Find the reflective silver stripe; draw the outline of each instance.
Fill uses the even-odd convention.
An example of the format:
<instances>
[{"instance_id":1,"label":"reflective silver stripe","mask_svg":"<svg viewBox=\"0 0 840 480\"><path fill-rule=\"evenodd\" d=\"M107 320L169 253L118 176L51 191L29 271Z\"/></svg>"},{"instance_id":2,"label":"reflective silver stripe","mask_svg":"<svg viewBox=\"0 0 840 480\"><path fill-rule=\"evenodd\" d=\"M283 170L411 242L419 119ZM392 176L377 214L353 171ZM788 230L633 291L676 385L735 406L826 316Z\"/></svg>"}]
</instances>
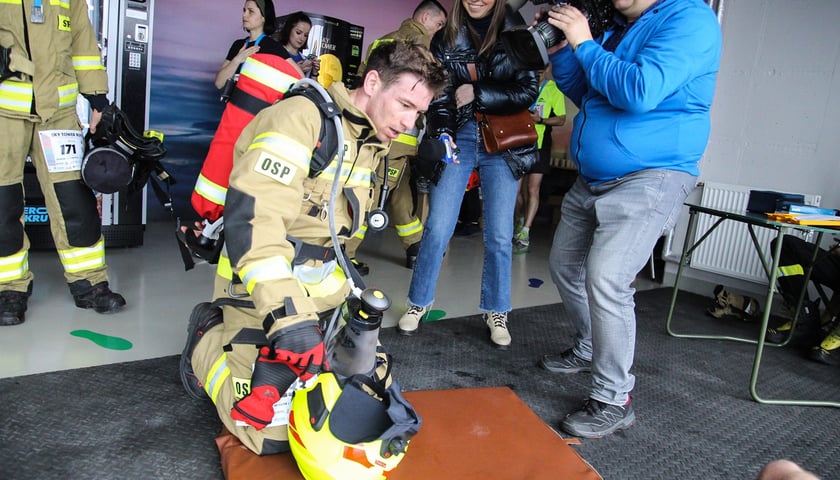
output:
<instances>
[{"instance_id":1,"label":"reflective silver stripe","mask_svg":"<svg viewBox=\"0 0 840 480\"><path fill-rule=\"evenodd\" d=\"M0 281L6 282L22 278L29 271L28 258L28 251L19 251L17 253L7 257L0 258Z\"/></svg>"},{"instance_id":2,"label":"reflective silver stripe","mask_svg":"<svg viewBox=\"0 0 840 480\"><path fill-rule=\"evenodd\" d=\"M230 370L226 363L226 353L222 353L218 360L213 365L208 373L204 383L204 389L215 405L219 393L224 382L230 375Z\"/></svg>"},{"instance_id":3,"label":"reflective silver stripe","mask_svg":"<svg viewBox=\"0 0 840 480\"><path fill-rule=\"evenodd\" d=\"M342 170L341 180L346 186L370 188L372 171L370 168L360 167L353 167L353 162L344 162ZM322 172L321 177L327 180L331 180L335 178L336 170L336 162L333 162Z\"/></svg>"},{"instance_id":4,"label":"reflective silver stripe","mask_svg":"<svg viewBox=\"0 0 840 480\"><path fill-rule=\"evenodd\" d=\"M106 70L102 63L101 57L98 55L93 56L72 56L72 62L74 69L78 71L99 70Z\"/></svg>"},{"instance_id":5,"label":"reflective silver stripe","mask_svg":"<svg viewBox=\"0 0 840 480\"><path fill-rule=\"evenodd\" d=\"M0 83L0 108L29 113L30 111L34 95L33 85L31 83L19 82L8 79Z\"/></svg>"},{"instance_id":6,"label":"reflective silver stripe","mask_svg":"<svg viewBox=\"0 0 840 480\"><path fill-rule=\"evenodd\" d=\"M249 293L253 292L254 288L257 283L290 278L294 278L290 261L283 257L277 256L250 263L239 271L239 276Z\"/></svg>"},{"instance_id":7,"label":"reflective silver stripe","mask_svg":"<svg viewBox=\"0 0 840 480\"><path fill-rule=\"evenodd\" d=\"M423 228L422 224L419 219L415 219L415 220L405 225L396 225L395 228L399 237L407 237L412 235L416 233L422 232Z\"/></svg>"},{"instance_id":8,"label":"reflective silver stripe","mask_svg":"<svg viewBox=\"0 0 840 480\"><path fill-rule=\"evenodd\" d=\"M102 267L105 265L105 253L104 240L101 240L93 246L67 249L58 251L61 262L66 272L71 273L75 273Z\"/></svg>"},{"instance_id":9,"label":"reflective silver stripe","mask_svg":"<svg viewBox=\"0 0 840 480\"><path fill-rule=\"evenodd\" d=\"M64 85L58 87L59 103L59 108L76 107L77 99L79 91L78 87L78 83L71 83L73 84Z\"/></svg>"},{"instance_id":10,"label":"reflective silver stripe","mask_svg":"<svg viewBox=\"0 0 840 480\"><path fill-rule=\"evenodd\" d=\"M239 74L252 79L277 91L284 93L298 80L290 75L249 57L243 64Z\"/></svg>"},{"instance_id":11,"label":"reflective silver stripe","mask_svg":"<svg viewBox=\"0 0 840 480\"><path fill-rule=\"evenodd\" d=\"M307 172L309 171L311 158L311 150L296 140L286 135L276 132L265 132L256 136L247 150L258 149L265 150Z\"/></svg>"},{"instance_id":12,"label":"reflective silver stripe","mask_svg":"<svg viewBox=\"0 0 840 480\"><path fill-rule=\"evenodd\" d=\"M200 173L193 190L201 196L218 205L224 205L226 196L227 188L220 186L206 178L203 174Z\"/></svg>"}]
</instances>

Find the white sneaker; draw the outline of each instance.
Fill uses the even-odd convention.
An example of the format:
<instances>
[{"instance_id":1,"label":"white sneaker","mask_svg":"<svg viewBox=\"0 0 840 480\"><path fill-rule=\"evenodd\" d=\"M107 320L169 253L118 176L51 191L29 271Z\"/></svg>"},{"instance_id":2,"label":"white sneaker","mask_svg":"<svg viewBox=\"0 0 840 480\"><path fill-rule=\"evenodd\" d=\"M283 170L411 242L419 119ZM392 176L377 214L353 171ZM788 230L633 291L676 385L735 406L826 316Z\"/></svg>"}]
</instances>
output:
<instances>
[{"instance_id":1,"label":"white sneaker","mask_svg":"<svg viewBox=\"0 0 840 480\"><path fill-rule=\"evenodd\" d=\"M490 330L491 340L496 348L503 350L507 350L509 348L511 341L511 337L507 327L507 312L488 312L484 314L485 321Z\"/></svg>"},{"instance_id":2,"label":"white sneaker","mask_svg":"<svg viewBox=\"0 0 840 480\"><path fill-rule=\"evenodd\" d=\"M399 319L398 326L398 331L401 335L410 336L414 334L418 330L420 322L429 311L431 307L421 307L409 304L408 309L404 315Z\"/></svg>"}]
</instances>

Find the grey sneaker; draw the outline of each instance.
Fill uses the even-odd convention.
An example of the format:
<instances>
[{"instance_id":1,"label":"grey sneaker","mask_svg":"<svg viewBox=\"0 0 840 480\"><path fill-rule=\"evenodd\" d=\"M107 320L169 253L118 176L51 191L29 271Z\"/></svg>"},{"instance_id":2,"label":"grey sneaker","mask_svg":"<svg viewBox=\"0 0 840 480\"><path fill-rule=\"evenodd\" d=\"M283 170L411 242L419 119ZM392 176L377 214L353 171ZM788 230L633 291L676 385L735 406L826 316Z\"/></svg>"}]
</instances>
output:
<instances>
[{"instance_id":1,"label":"grey sneaker","mask_svg":"<svg viewBox=\"0 0 840 480\"><path fill-rule=\"evenodd\" d=\"M572 347L558 355L545 355L541 358L539 363L541 367L551 372L558 373L571 374L591 371L591 361L578 357L574 352Z\"/></svg>"},{"instance_id":2,"label":"grey sneaker","mask_svg":"<svg viewBox=\"0 0 840 480\"><path fill-rule=\"evenodd\" d=\"M590 398L586 400L581 409L566 416L560 426L562 430L577 437L592 438L599 438L629 427L635 422L635 413L630 402L622 406L604 403Z\"/></svg>"},{"instance_id":3,"label":"grey sneaker","mask_svg":"<svg viewBox=\"0 0 840 480\"><path fill-rule=\"evenodd\" d=\"M508 350L511 342L511 337L507 327L507 312L488 312L484 314L485 322L490 330L491 340L496 348L503 350Z\"/></svg>"},{"instance_id":4,"label":"grey sneaker","mask_svg":"<svg viewBox=\"0 0 840 480\"><path fill-rule=\"evenodd\" d=\"M404 315L399 319L398 326L398 333L405 336L411 336L417 331L422 320L432 307L421 307L409 304L408 309Z\"/></svg>"}]
</instances>

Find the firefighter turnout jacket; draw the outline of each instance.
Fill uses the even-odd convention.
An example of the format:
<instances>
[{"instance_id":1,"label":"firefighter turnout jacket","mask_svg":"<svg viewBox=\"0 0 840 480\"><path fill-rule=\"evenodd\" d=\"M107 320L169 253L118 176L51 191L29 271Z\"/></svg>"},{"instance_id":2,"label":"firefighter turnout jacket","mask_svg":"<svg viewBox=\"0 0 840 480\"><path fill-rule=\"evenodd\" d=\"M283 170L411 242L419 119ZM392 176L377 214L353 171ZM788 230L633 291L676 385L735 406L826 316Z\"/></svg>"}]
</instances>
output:
<instances>
[{"instance_id":1,"label":"firefighter turnout jacket","mask_svg":"<svg viewBox=\"0 0 840 480\"><path fill-rule=\"evenodd\" d=\"M335 82L328 90L342 114L342 127L345 140L342 166L335 159L320 174L312 178L308 174L312 153L319 139L323 119L316 104L302 96L291 97L261 111L243 131L235 145L234 160L225 205L225 247L218 265L214 298L251 301L254 306L225 305L223 324L204 333L192 356L194 370L205 391L214 403L225 426L253 451L262 455L286 450L288 407L277 407L274 419L262 429L232 418L232 407L251 393L259 368L267 365L252 343L236 341L247 331L253 337L255 331L264 345L281 333L318 320L318 315L338 307L349 293L349 285L333 254L328 209L335 208L335 229L341 242L358 232L372 198L374 169L387 152L387 145L379 141L370 119L353 104L343 84ZM330 204L330 193L335 175L339 175L340 187L334 206Z\"/></svg>"},{"instance_id":2,"label":"firefighter turnout jacket","mask_svg":"<svg viewBox=\"0 0 840 480\"><path fill-rule=\"evenodd\" d=\"M414 201L409 182L411 177L409 160L417 155L418 137L425 123L421 115L414 129L403 133L391 143L386 173L384 162L379 165L377 171L377 183L387 180L389 189L388 212L391 221L405 249L420 241L422 237L423 227L421 220L415 215ZM403 21L398 29L372 42L368 50L367 56L383 42L404 41L421 44L428 48L431 40L425 27L419 22L411 18ZM350 258L354 258L357 250L365 236L367 227L366 223L355 237L347 243L347 253ZM381 189L377 188L375 192L374 205L378 204ZM363 75L366 65L366 61L360 66L359 74Z\"/></svg>"},{"instance_id":3,"label":"firefighter turnout jacket","mask_svg":"<svg viewBox=\"0 0 840 480\"><path fill-rule=\"evenodd\" d=\"M88 18L87 2L79 0L50 1L42 3L43 22L33 23L33 0L2 0L0 4L0 48L10 49L9 69L18 74L0 83L0 116L46 122L62 109L75 109L78 94L107 94L107 77L93 30Z\"/></svg>"}]
</instances>

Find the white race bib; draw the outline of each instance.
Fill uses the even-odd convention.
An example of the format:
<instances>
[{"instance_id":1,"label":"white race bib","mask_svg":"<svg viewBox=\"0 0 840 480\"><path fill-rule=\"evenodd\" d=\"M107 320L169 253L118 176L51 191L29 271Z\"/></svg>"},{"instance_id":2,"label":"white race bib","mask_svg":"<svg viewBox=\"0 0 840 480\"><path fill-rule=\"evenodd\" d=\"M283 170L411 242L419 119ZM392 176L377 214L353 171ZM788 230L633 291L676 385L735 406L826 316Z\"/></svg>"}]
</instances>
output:
<instances>
[{"instance_id":1,"label":"white race bib","mask_svg":"<svg viewBox=\"0 0 840 480\"><path fill-rule=\"evenodd\" d=\"M49 130L39 132L40 140L47 166L48 171L51 173L74 171L80 170L84 154L84 138L81 131L69 130Z\"/></svg>"}]
</instances>

